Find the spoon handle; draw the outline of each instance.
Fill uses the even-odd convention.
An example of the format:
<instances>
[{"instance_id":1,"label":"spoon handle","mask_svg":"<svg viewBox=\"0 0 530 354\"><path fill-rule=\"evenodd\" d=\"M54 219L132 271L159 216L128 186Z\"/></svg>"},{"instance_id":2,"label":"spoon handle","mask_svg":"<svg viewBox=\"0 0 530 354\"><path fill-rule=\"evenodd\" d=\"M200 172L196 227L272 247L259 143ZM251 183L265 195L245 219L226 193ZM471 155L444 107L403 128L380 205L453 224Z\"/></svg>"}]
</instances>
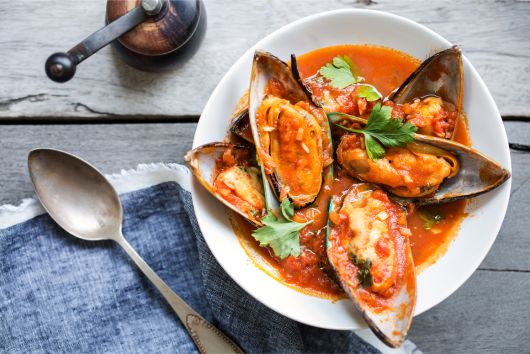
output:
<instances>
[{"instance_id":1,"label":"spoon handle","mask_svg":"<svg viewBox=\"0 0 530 354\"><path fill-rule=\"evenodd\" d=\"M244 353L242 349L218 329L207 321L194 310L167 285L149 266L123 237L116 238L116 241L128 254L134 262L147 277L157 288L171 306L182 322L201 353Z\"/></svg>"}]
</instances>

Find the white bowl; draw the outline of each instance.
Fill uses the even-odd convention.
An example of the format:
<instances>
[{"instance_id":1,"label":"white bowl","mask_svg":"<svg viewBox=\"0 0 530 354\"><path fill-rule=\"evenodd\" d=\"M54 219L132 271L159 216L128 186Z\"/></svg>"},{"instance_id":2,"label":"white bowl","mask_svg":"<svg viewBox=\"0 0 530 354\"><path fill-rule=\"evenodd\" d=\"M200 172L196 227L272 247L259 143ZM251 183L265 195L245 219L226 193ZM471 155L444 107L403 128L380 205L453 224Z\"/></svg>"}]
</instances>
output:
<instances>
[{"instance_id":1,"label":"white bowl","mask_svg":"<svg viewBox=\"0 0 530 354\"><path fill-rule=\"evenodd\" d=\"M425 59L435 51L450 47L451 43L426 27L407 19L388 13L369 10L340 10L322 13L301 19L283 27L263 39L245 53L231 68L217 86L207 103L199 121L193 143L194 147L210 142L222 140L227 131L230 116L238 100L249 86L251 63L255 49L265 49L288 62L291 53L299 55L318 48L340 44L374 44L398 49L420 59ZM334 302L300 293L282 284L255 267L242 248L234 234L221 204L208 194L195 180L192 188L194 207L199 225L210 249L220 264L235 281L252 296L275 311L299 322L318 327L343 330L365 328L365 324L347 299ZM445 255L418 276L418 294L415 316L431 308L449 296L465 282L477 268L488 252L499 231L507 208L511 184L510 180L496 190L475 199L468 207L471 216L465 219L456 238ZM499 112L488 90L480 77L468 60L464 56L465 88L464 108L468 115L473 146L494 159L507 169L511 169L511 165L507 138Z\"/></svg>"}]
</instances>

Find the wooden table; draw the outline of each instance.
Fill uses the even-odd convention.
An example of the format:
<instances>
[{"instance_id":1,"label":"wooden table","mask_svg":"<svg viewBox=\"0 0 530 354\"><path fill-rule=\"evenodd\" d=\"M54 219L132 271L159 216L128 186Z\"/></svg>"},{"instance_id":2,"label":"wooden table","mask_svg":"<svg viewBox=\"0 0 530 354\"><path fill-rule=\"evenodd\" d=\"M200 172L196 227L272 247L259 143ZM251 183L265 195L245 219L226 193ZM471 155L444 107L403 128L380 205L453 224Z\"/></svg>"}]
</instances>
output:
<instances>
[{"instance_id":1,"label":"wooden table","mask_svg":"<svg viewBox=\"0 0 530 354\"><path fill-rule=\"evenodd\" d=\"M192 60L172 72L157 76L137 71L124 65L110 48L106 48L80 66L74 80L61 85L52 82L44 76L43 63L51 52L67 49L104 23L104 0L83 1L33 0L29 2L0 0L0 163L0 204L16 202L33 194L26 170L26 156L30 149L43 146L64 149L89 160L106 172L113 172L120 168L132 168L143 161L183 162L183 155L191 146L194 132L202 107L217 83L230 66L248 47L273 30L298 18L321 11L342 8L366 8L394 12L426 25L455 43L461 44L464 52L485 80L501 111L512 148L513 184L509 209L498 239L489 254L470 280L444 302L415 319L409 336L425 353L462 352L529 352L530 331L530 157L528 146L530 133L530 1L482 1L478 2L363 0L291 0L251 1L207 0L208 30L201 48Z\"/></svg>"}]
</instances>

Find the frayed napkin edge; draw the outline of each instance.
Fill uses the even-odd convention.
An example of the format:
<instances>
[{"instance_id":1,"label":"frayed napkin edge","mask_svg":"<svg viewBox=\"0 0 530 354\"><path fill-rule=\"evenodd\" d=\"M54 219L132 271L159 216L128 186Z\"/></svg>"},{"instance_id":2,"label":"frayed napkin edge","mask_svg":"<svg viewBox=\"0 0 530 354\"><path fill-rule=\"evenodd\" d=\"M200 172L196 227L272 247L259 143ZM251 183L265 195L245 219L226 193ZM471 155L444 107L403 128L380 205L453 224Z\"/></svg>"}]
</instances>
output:
<instances>
[{"instance_id":1,"label":"frayed napkin edge","mask_svg":"<svg viewBox=\"0 0 530 354\"><path fill-rule=\"evenodd\" d=\"M135 169L123 169L118 173L105 175L108 180L113 184L119 194L121 194L149 187L160 183L172 181L176 182L187 191L191 191L191 174L188 168L183 165L175 163L151 163L147 164L139 164Z\"/></svg>"},{"instance_id":2,"label":"frayed napkin edge","mask_svg":"<svg viewBox=\"0 0 530 354\"><path fill-rule=\"evenodd\" d=\"M187 191L191 191L191 174L189 170L186 166L175 163L150 163L146 164L139 164L136 168L130 169L123 169L119 172L105 175L107 179L111 182L119 194L130 192L163 183L172 181L177 183ZM28 220L46 212L38 200L35 197L22 199L18 205L8 204L0 206L0 230Z\"/></svg>"}]
</instances>

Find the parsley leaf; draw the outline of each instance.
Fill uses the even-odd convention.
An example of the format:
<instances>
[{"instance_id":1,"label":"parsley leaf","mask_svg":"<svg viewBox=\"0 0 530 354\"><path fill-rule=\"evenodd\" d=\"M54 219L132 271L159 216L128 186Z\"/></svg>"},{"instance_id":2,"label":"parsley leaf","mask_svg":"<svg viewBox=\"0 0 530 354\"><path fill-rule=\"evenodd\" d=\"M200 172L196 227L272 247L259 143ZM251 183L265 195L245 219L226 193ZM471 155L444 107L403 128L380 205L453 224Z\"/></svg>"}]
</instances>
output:
<instances>
[{"instance_id":1,"label":"parsley leaf","mask_svg":"<svg viewBox=\"0 0 530 354\"><path fill-rule=\"evenodd\" d=\"M350 258L352 262L358 269L357 274L357 278L360 284L364 288L366 288L373 285L373 280L371 272L371 260L368 258L364 260L354 254L350 254Z\"/></svg>"},{"instance_id":2,"label":"parsley leaf","mask_svg":"<svg viewBox=\"0 0 530 354\"><path fill-rule=\"evenodd\" d=\"M397 147L405 145L413 141L417 127L408 122L403 123L400 119L391 119L391 107L386 106L382 106L378 103L374 107L364 128L360 130L352 129L336 124L339 127L347 131L357 133L362 133L365 138L365 144L368 156L372 160L376 160L382 158L385 154L384 149L381 145L388 147ZM336 119L335 115L341 114L333 111L333 119Z\"/></svg>"},{"instance_id":3,"label":"parsley leaf","mask_svg":"<svg viewBox=\"0 0 530 354\"><path fill-rule=\"evenodd\" d=\"M363 130L364 135L368 134L375 138L386 147L398 147L414 141L414 137L417 127L408 122L403 123L400 119L391 119L391 114L392 108L387 106L380 107L382 106L378 103L372 111L367 124Z\"/></svg>"},{"instance_id":4,"label":"parsley leaf","mask_svg":"<svg viewBox=\"0 0 530 354\"><path fill-rule=\"evenodd\" d=\"M385 154L385 150L383 146L375 139L370 135L365 135L365 143L366 149L368 156L371 160L377 160L382 158Z\"/></svg>"},{"instance_id":5,"label":"parsley leaf","mask_svg":"<svg viewBox=\"0 0 530 354\"><path fill-rule=\"evenodd\" d=\"M440 223L443 219L443 215L439 212L437 212L433 213L426 210L423 210L419 211L419 216L424 222L424 229L429 230L435 225Z\"/></svg>"},{"instance_id":6,"label":"parsley leaf","mask_svg":"<svg viewBox=\"0 0 530 354\"><path fill-rule=\"evenodd\" d=\"M279 219L269 210L267 214L261 219L263 226L253 232L252 236L259 242L261 247L270 246L275 255L283 259L291 255L298 257L301 251L300 247L299 232L301 229L313 222L312 220L305 223L300 223L290 220L294 214L294 207L290 201L286 198L281 204L281 210L283 217Z\"/></svg>"},{"instance_id":7,"label":"parsley leaf","mask_svg":"<svg viewBox=\"0 0 530 354\"><path fill-rule=\"evenodd\" d=\"M287 220L291 220L294 215L294 206L287 197L281 202L280 206L282 214Z\"/></svg>"},{"instance_id":8,"label":"parsley leaf","mask_svg":"<svg viewBox=\"0 0 530 354\"><path fill-rule=\"evenodd\" d=\"M373 86L369 85L364 85L356 87L356 91L359 97L364 97L369 102L378 100L383 97L381 97L381 96Z\"/></svg>"},{"instance_id":9,"label":"parsley leaf","mask_svg":"<svg viewBox=\"0 0 530 354\"><path fill-rule=\"evenodd\" d=\"M333 59L332 63L328 63L324 66L320 68L319 73L325 78L331 80L331 86L338 89L342 89L346 87L354 84L359 81L353 73L353 64L350 58L346 56L338 56Z\"/></svg>"}]
</instances>

